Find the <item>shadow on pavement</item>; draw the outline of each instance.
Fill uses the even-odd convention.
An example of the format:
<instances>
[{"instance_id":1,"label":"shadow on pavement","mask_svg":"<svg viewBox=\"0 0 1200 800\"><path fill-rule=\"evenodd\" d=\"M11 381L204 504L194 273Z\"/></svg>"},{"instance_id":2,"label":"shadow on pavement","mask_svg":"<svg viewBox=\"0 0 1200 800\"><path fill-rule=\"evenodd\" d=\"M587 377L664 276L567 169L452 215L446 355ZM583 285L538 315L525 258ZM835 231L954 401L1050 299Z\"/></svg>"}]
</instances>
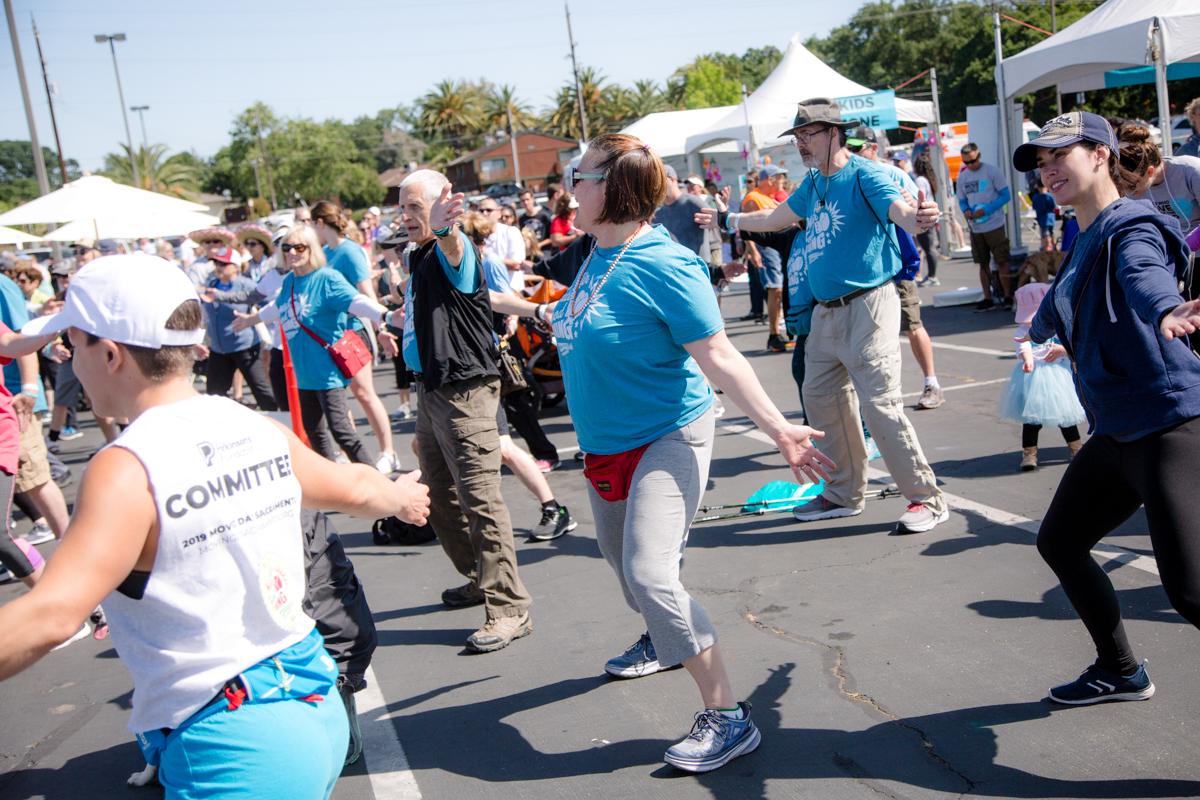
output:
<instances>
[{"instance_id":1,"label":"shadow on pavement","mask_svg":"<svg viewBox=\"0 0 1200 800\"><path fill-rule=\"evenodd\" d=\"M82 798L140 798L146 800L163 797L160 788L133 788L126 784L127 776L144 768L145 762L131 734L125 743L79 756L68 761L60 768L29 767L18 772L10 772L0 776L0 797L13 798L41 797L47 800L78 800Z\"/></svg>"},{"instance_id":2,"label":"shadow on pavement","mask_svg":"<svg viewBox=\"0 0 1200 800\"><path fill-rule=\"evenodd\" d=\"M1008 600L984 600L971 603L966 606L981 616L996 619L1036 618L1046 620L1078 620L1079 616L1069 602L1060 585L1044 593L1040 602L1027 602ZM1172 624L1188 625L1187 621L1173 609L1162 586L1157 583L1149 586L1117 591L1122 618Z\"/></svg>"}]
</instances>

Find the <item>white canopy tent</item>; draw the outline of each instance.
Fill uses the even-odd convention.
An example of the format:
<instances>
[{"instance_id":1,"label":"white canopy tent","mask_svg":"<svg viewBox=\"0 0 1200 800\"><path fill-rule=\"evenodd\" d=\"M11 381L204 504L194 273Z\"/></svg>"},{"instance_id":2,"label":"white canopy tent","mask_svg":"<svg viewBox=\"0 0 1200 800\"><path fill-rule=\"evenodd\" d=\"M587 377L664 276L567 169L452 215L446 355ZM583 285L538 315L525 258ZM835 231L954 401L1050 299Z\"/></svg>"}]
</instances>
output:
<instances>
[{"instance_id":1,"label":"white canopy tent","mask_svg":"<svg viewBox=\"0 0 1200 800\"><path fill-rule=\"evenodd\" d=\"M717 107L652 113L624 128L621 133L636 136L648 144L662 158L686 155L686 140L695 131L707 128L740 106L722 106ZM735 142L726 142L707 149L711 152L739 152Z\"/></svg>"},{"instance_id":2,"label":"white canopy tent","mask_svg":"<svg viewBox=\"0 0 1200 800\"><path fill-rule=\"evenodd\" d=\"M211 214L185 210L148 213L139 212L106 214L95 217L72 221L49 233L44 237L46 241L75 242L84 239L122 239L155 238L180 235L204 228L220 225L220 219Z\"/></svg>"},{"instance_id":3,"label":"white canopy tent","mask_svg":"<svg viewBox=\"0 0 1200 800\"><path fill-rule=\"evenodd\" d=\"M20 245L34 242L41 241L41 237L33 236L12 228L0 227L0 245Z\"/></svg>"},{"instance_id":4,"label":"white canopy tent","mask_svg":"<svg viewBox=\"0 0 1200 800\"><path fill-rule=\"evenodd\" d=\"M1131 67L1152 66L1156 73L1160 127L1169 125L1170 114L1166 82L1168 64L1200 61L1200 3L1195 0L1110 0L1058 33L1019 53L1003 60L998 70L998 83L1008 98L1058 84L1062 91L1081 91L1108 87L1112 80L1111 71ZM1170 135L1164 137L1164 149L1170 154Z\"/></svg>"},{"instance_id":5,"label":"white canopy tent","mask_svg":"<svg viewBox=\"0 0 1200 800\"><path fill-rule=\"evenodd\" d=\"M747 139L747 119L755 144L763 149L785 143L779 134L792 125L799 100L815 97L841 97L868 94L874 91L841 75L818 58L801 43L800 34L794 34L781 62L763 82L743 103L729 109L723 117L687 137L686 148L689 153L705 150L718 143ZM903 121L930 123L934 121L932 102L896 98L897 117Z\"/></svg>"},{"instance_id":6,"label":"white canopy tent","mask_svg":"<svg viewBox=\"0 0 1200 800\"><path fill-rule=\"evenodd\" d=\"M119 215L124 218L140 215L175 214L186 212L208 213L208 206L120 184L102 176L90 175L68 183L55 191L37 198L0 215L0 225L20 225L97 220L107 216Z\"/></svg>"}]
</instances>

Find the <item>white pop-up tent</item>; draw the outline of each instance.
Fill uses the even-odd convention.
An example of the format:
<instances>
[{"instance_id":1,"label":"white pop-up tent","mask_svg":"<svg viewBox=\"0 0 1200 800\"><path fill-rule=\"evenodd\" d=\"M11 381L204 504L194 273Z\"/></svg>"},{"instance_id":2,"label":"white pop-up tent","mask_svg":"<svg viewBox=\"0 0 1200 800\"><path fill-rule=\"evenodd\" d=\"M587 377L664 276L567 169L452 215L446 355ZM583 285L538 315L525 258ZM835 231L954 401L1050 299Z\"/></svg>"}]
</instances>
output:
<instances>
[{"instance_id":1,"label":"white pop-up tent","mask_svg":"<svg viewBox=\"0 0 1200 800\"><path fill-rule=\"evenodd\" d=\"M721 118L704 128L696 130L685 140L688 153L706 150L717 143L747 139L748 126L757 147L766 148L784 143L779 134L792 125L798 103L802 100L815 97L842 97L869 94L875 91L841 75L818 58L802 44L799 34L794 34L781 62L754 92L742 103L732 108ZM899 120L928 124L934 121L932 102L896 98L896 110Z\"/></svg>"},{"instance_id":2,"label":"white pop-up tent","mask_svg":"<svg viewBox=\"0 0 1200 800\"><path fill-rule=\"evenodd\" d=\"M1090 13L1058 33L1019 53L1003 60L998 70L998 84L1008 98L1057 84L1063 92L1105 88L1113 84L1113 71L1131 67L1151 66L1156 74L1160 126L1167 126L1170 117L1167 82L1167 65L1200 61L1200 3L1195 0L1109 0ZM1163 144L1169 156L1170 138L1167 134Z\"/></svg>"},{"instance_id":3,"label":"white pop-up tent","mask_svg":"<svg viewBox=\"0 0 1200 800\"><path fill-rule=\"evenodd\" d=\"M624 128L621 133L636 136L646 143L662 158L686 155L686 139L698 130L706 129L739 106L722 106L717 107L652 113ZM738 152L736 143L730 141L705 149L714 152Z\"/></svg>"},{"instance_id":4,"label":"white pop-up tent","mask_svg":"<svg viewBox=\"0 0 1200 800\"><path fill-rule=\"evenodd\" d=\"M114 215L131 216L193 212L208 213L208 206L178 198L117 183L108 178L97 175L88 175L68 183L54 191L0 214L0 225L21 225L95 220Z\"/></svg>"}]
</instances>

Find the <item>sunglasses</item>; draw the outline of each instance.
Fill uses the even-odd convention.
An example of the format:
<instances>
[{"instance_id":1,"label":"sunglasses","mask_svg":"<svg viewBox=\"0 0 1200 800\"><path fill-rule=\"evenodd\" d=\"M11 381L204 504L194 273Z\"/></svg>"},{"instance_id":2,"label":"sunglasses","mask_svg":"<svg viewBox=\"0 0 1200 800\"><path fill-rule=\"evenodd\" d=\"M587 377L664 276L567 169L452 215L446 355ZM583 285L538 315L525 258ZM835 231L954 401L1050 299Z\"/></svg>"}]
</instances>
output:
<instances>
[{"instance_id":1,"label":"sunglasses","mask_svg":"<svg viewBox=\"0 0 1200 800\"><path fill-rule=\"evenodd\" d=\"M219 245L225 243L220 239L204 239L201 243L205 245Z\"/></svg>"},{"instance_id":2,"label":"sunglasses","mask_svg":"<svg viewBox=\"0 0 1200 800\"><path fill-rule=\"evenodd\" d=\"M288 243L281 245L280 250L286 253L295 251L298 254L302 254L308 252L308 246L303 244L293 244Z\"/></svg>"},{"instance_id":3,"label":"sunglasses","mask_svg":"<svg viewBox=\"0 0 1200 800\"><path fill-rule=\"evenodd\" d=\"M263 247L264 245L261 241L254 239L248 239L245 243L246 247L247 246Z\"/></svg>"},{"instance_id":4,"label":"sunglasses","mask_svg":"<svg viewBox=\"0 0 1200 800\"><path fill-rule=\"evenodd\" d=\"M482 208L482 207L478 210L482 213L488 214L500 211L499 207L495 208Z\"/></svg>"},{"instance_id":5,"label":"sunglasses","mask_svg":"<svg viewBox=\"0 0 1200 800\"><path fill-rule=\"evenodd\" d=\"M602 172L581 172L569 166L564 175L563 183L564 189L568 192L574 192L577 182L583 180L592 180L598 183L604 181L606 177L606 173Z\"/></svg>"},{"instance_id":6,"label":"sunglasses","mask_svg":"<svg viewBox=\"0 0 1200 800\"><path fill-rule=\"evenodd\" d=\"M963 158L961 163L965 166L970 166L975 164L980 161L980 157L976 157L975 159L970 160Z\"/></svg>"}]
</instances>

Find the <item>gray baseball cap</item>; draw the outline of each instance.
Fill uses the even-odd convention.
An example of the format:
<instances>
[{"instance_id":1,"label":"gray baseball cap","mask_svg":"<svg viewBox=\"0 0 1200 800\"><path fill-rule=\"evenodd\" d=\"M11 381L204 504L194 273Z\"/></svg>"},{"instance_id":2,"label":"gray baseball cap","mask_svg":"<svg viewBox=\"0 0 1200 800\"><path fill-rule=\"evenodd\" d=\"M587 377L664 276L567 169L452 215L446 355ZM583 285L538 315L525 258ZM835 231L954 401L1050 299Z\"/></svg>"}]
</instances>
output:
<instances>
[{"instance_id":1,"label":"gray baseball cap","mask_svg":"<svg viewBox=\"0 0 1200 800\"><path fill-rule=\"evenodd\" d=\"M1066 147L1082 141L1089 141L1108 146L1113 153L1117 152L1118 148L1116 137L1112 128L1105 118L1094 113L1077 111L1060 115L1052 119L1042 127L1037 137L1018 146L1013 154L1013 165L1020 172L1030 172L1037 168L1037 148L1057 148Z\"/></svg>"}]
</instances>

